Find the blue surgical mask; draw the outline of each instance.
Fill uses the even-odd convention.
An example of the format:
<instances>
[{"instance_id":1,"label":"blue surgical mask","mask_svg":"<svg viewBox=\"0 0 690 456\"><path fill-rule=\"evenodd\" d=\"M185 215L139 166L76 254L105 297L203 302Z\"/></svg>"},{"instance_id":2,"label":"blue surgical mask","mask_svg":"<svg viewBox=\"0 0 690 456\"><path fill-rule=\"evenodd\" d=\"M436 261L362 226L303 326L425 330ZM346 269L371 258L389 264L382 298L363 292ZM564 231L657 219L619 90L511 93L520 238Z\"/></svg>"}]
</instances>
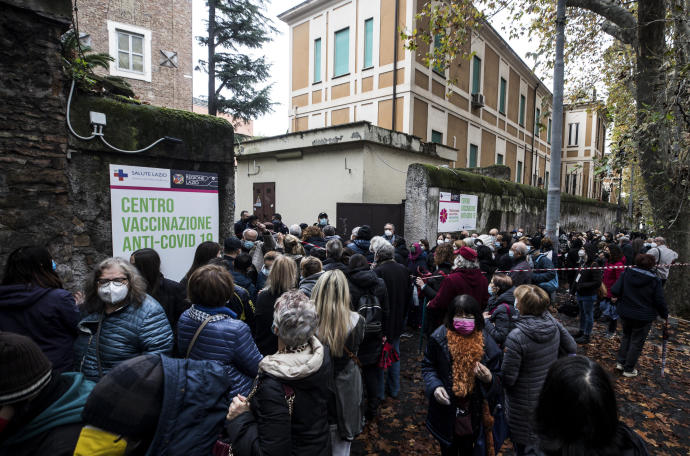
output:
<instances>
[{"instance_id":1,"label":"blue surgical mask","mask_svg":"<svg viewBox=\"0 0 690 456\"><path fill-rule=\"evenodd\" d=\"M254 246L254 242L252 241L245 240L243 244L246 249L251 250Z\"/></svg>"},{"instance_id":2,"label":"blue surgical mask","mask_svg":"<svg viewBox=\"0 0 690 456\"><path fill-rule=\"evenodd\" d=\"M53 260L51 260L52 265L52 269L54 272L57 268L57 263Z\"/></svg>"},{"instance_id":3,"label":"blue surgical mask","mask_svg":"<svg viewBox=\"0 0 690 456\"><path fill-rule=\"evenodd\" d=\"M326 218L322 218L319 220L319 224L322 225L327 225L328 220Z\"/></svg>"},{"instance_id":4,"label":"blue surgical mask","mask_svg":"<svg viewBox=\"0 0 690 456\"><path fill-rule=\"evenodd\" d=\"M501 242L496 241L495 243L494 241L494 245L497 247L500 247L501 246Z\"/></svg>"},{"instance_id":5,"label":"blue surgical mask","mask_svg":"<svg viewBox=\"0 0 690 456\"><path fill-rule=\"evenodd\" d=\"M513 258L514 256L514 252L515 251L511 250L508 252L509 256L509 257Z\"/></svg>"},{"instance_id":6,"label":"blue surgical mask","mask_svg":"<svg viewBox=\"0 0 690 456\"><path fill-rule=\"evenodd\" d=\"M493 295L493 290L490 284L488 287L488 291L489 295Z\"/></svg>"}]
</instances>

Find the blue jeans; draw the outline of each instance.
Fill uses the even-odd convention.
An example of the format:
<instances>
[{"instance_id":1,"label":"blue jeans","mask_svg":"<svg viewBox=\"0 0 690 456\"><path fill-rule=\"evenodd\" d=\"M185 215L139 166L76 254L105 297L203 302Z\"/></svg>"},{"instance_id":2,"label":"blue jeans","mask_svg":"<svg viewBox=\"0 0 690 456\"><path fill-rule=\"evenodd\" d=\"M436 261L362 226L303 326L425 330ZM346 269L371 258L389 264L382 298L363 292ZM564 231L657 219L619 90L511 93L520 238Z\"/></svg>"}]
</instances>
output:
<instances>
[{"instance_id":1,"label":"blue jeans","mask_svg":"<svg viewBox=\"0 0 690 456\"><path fill-rule=\"evenodd\" d=\"M378 397L381 401L385 399L385 391L386 387L392 397L397 398L400 390L400 361L397 361L390 366L385 372L379 368ZM400 355L400 339L399 337L394 340L388 340L391 344Z\"/></svg>"},{"instance_id":2,"label":"blue jeans","mask_svg":"<svg viewBox=\"0 0 690 456\"><path fill-rule=\"evenodd\" d=\"M580 296L578 293L577 298L580 312L579 319L579 328L583 333L585 335L589 336L591 333L593 325L593 320L594 306L597 299L597 295L589 296Z\"/></svg>"},{"instance_id":3,"label":"blue jeans","mask_svg":"<svg viewBox=\"0 0 690 456\"><path fill-rule=\"evenodd\" d=\"M612 304L610 300L607 298L600 302L600 308L602 312L602 315L609 316L613 320L618 320L617 306Z\"/></svg>"}]
</instances>

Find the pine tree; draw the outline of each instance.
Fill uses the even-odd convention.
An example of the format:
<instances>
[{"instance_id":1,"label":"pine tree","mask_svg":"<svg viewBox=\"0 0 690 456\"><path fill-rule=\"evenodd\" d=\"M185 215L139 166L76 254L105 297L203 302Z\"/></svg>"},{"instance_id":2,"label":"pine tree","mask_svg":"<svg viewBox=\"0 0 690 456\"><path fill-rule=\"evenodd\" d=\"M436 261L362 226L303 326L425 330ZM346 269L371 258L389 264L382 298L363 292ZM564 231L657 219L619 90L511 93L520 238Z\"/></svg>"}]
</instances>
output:
<instances>
[{"instance_id":1,"label":"pine tree","mask_svg":"<svg viewBox=\"0 0 690 456\"><path fill-rule=\"evenodd\" d=\"M238 120L248 121L272 110L273 103L270 99L270 85L259 88L258 85L268 79L270 66L263 57L253 58L242 52L247 49L258 49L272 40L271 34L277 31L269 18L264 15L264 0L208 0L209 15L207 36L196 38L208 48L208 59L199 61L200 66L208 72L208 114L215 115L219 112L227 114ZM222 95L223 90L232 94L227 98Z\"/></svg>"}]
</instances>

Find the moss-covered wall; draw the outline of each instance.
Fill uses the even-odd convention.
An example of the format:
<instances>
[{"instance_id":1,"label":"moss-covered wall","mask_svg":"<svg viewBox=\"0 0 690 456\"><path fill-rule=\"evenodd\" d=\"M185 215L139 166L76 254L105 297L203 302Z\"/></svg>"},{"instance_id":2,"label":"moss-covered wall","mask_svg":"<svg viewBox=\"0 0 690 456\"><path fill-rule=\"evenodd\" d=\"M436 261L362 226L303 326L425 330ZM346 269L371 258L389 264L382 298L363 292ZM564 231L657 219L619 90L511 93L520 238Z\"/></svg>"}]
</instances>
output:
<instances>
[{"instance_id":1,"label":"moss-covered wall","mask_svg":"<svg viewBox=\"0 0 690 456\"><path fill-rule=\"evenodd\" d=\"M509 230L520 227L530 231L536 230L545 225L546 203L547 192L541 189L462 171L422 164L414 164L409 167L406 189L406 199L405 230L407 237L417 239L436 237L438 224L437 217L440 191L478 195L477 232L486 232L493 227L502 230ZM562 193L560 225L567 230L582 230L595 227L603 230L612 228L616 221L618 207L612 204Z\"/></svg>"},{"instance_id":2,"label":"moss-covered wall","mask_svg":"<svg viewBox=\"0 0 690 456\"><path fill-rule=\"evenodd\" d=\"M113 151L96 138L90 141L83 141L69 134L69 159L65 170L71 186L69 195L72 208L71 235L72 277L67 277L68 281L78 284L94 263L112 254L111 219L109 179L109 163L116 164L213 172L219 174L220 186L219 193L220 239L233 232L234 203L233 128L225 119L183 111L123 102L108 98L89 96L77 93L73 99L70 114L73 127L80 136L90 136L89 111L96 111L106 114L107 123L103 131L107 142L121 149L132 150L144 148L161 137L170 136L183 140L181 144L164 142L143 153L129 154Z\"/></svg>"}]
</instances>

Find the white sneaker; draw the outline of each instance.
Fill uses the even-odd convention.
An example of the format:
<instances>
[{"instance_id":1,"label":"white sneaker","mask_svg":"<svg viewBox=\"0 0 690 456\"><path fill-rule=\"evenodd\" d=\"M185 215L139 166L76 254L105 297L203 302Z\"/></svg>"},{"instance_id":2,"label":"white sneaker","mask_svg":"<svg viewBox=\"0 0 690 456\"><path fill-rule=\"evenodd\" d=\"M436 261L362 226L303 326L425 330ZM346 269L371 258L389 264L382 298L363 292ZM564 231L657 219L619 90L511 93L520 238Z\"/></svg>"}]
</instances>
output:
<instances>
[{"instance_id":1,"label":"white sneaker","mask_svg":"<svg viewBox=\"0 0 690 456\"><path fill-rule=\"evenodd\" d=\"M629 378L635 377L638 376L638 372L637 369L633 369L633 371L631 372L624 371L623 374L624 377Z\"/></svg>"},{"instance_id":2,"label":"white sneaker","mask_svg":"<svg viewBox=\"0 0 690 456\"><path fill-rule=\"evenodd\" d=\"M616 363L615 368L617 370L622 371L620 372L624 371L624 366L620 363Z\"/></svg>"}]
</instances>

